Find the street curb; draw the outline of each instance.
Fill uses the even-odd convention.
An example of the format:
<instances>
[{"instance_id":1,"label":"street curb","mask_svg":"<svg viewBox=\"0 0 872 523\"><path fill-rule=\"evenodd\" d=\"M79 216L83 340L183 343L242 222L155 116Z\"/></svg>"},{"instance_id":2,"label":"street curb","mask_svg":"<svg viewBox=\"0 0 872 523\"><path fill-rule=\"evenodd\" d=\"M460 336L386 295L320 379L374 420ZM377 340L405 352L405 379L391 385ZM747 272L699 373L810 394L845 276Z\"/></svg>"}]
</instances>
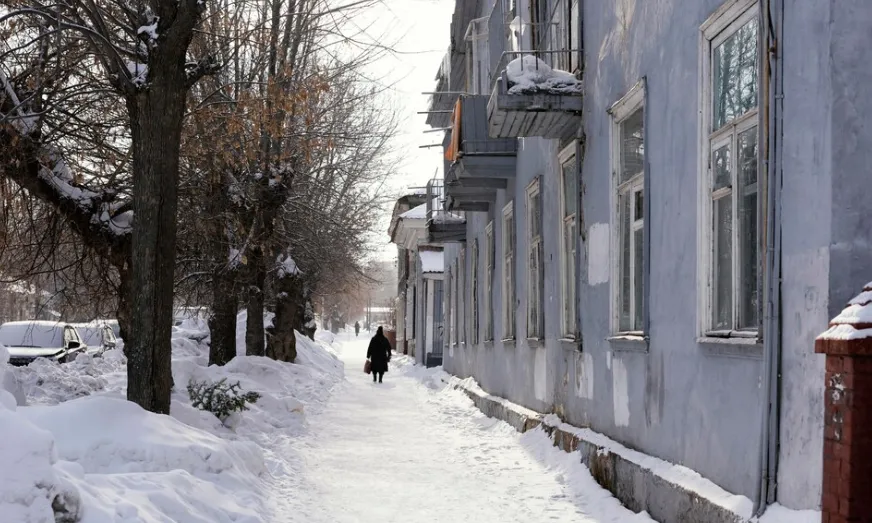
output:
<instances>
[{"instance_id":1,"label":"street curb","mask_svg":"<svg viewBox=\"0 0 872 523\"><path fill-rule=\"evenodd\" d=\"M471 387L462 380L454 378L445 382L448 386L464 392L485 415L504 421L521 433L540 427L547 433L557 447L566 452L579 452L581 462L586 465L597 482L611 493L629 509L637 512L646 511L654 519L662 523L745 523L751 520L750 500L731 494L704 479L706 490L713 490L714 496L709 497L680 483L676 470L692 481L700 476L689 470L628 449L600 434L563 423L556 415L545 415L489 394L477 387Z\"/></svg>"}]
</instances>

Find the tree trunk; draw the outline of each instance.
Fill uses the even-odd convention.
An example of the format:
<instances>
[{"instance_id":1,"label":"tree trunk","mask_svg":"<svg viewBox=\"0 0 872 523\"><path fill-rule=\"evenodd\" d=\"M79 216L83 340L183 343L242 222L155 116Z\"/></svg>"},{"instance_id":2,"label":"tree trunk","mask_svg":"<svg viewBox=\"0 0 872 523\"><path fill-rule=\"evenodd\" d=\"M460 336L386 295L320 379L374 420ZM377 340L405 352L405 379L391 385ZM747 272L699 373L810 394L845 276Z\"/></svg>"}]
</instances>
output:
<instances>
[{"instance_id":1,"label":"tree trunk","mask_svg":"<svg viewBox=\"0 0 872 523\"><path fill-rule=\"evenodd\" d=\"M224 365L236 356L236 322L238 305L235 284L235 272L222 267L213 273L212 288L213 295L212 300L212 313L209 320L210 334L210 344L209 365Z\"/></svg>"},{"instance_id":2,"label":"tree trunk","mask_svg":"<svg viewBox=\"0 0 872 523\"><path fill-rule=\"evenodd\" d=\"M132 275L125 262L120 267L118 267L120 284L118 295L118 305L116 315L119 325L120 337L124 342L124 355L128 356L128 349L127 340L130 336L132 332L131 320L132 322L131 309L134 297L132 293Z\"/></svg>"},{"instance_id":3,"label":"tree trunk","mask_svg":"<svg viewBox=\"0 0 872 523\"><path fill-rule=\"evenodd\" d=\"M299 278L292 275L288 275L277 279L276 284L277 297L273 325L269 328L269 332L266 355L279 361L294 362L296 358L296 344L295 325L302 317L300 303L302 292L302 286Z\"/></svg>"},{"instance_id":4,"label":"tree trunk","mask_svg":"<svg viewBox=\"0 0 872 523\"><path fill-rule=\"evenodd\" d=\"M175 63L169 56L152 60L149 76L153 79L148 87L128 96L127 103L131 121L133 157L134 206L136 214L132 239L132 283L133 295L129 338L125 343L128 360L128 399L153 412L169 414L172 383L171 360L171 332L173 320L173 292L177 226L176 219L181 131L187 90L183 63Z\"/></svg>"},{"instance_id":5,"label":"tree trunk","mask_svg":"<svg viewBox=\"0 0 872 523\"><path fill-rule=\"evenodd\" d=\"M263 254L259 248L253 248L249 256L250 276L251 280L248 288L247 299L246 348L246 355L263 356L265 345L264 322L264 289L266 273Z\"/></svg>"}]
</instances>

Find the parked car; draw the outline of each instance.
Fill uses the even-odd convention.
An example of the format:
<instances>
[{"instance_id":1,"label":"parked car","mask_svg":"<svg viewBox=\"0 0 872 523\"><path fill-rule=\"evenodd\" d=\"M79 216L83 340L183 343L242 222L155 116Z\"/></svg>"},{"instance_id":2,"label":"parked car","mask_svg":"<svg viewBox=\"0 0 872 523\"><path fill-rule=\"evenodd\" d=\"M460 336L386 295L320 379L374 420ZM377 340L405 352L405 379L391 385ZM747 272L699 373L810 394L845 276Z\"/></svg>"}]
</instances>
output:
<instances>
[{"instance_id":1,"label":"parked car","mask_svg":"<svg viewBox=\"0 0 872 523\"><path fill-rule=\"evenodd\" d=\"M85 324L74 324L73 326L80 334L88 349L88 353L99 356L109 350L116 348L118 340L112 327L106 322L100 321L96 321Z\"/></svg>"},{"instance_id":2,"label":"parked car","mask_svg":"<svg viewBox=\"0 0 872 523\"><path fill-rule=\"evenodd\" d=\"M10 356L9 363L13 365L26 365L38 358L48 358L62 363L73 360L88 349L78 332L72 325L60 322L42 321L19 321L4 323L0 328L0 343L6 347Z\"/></svg>"}]
</instances>

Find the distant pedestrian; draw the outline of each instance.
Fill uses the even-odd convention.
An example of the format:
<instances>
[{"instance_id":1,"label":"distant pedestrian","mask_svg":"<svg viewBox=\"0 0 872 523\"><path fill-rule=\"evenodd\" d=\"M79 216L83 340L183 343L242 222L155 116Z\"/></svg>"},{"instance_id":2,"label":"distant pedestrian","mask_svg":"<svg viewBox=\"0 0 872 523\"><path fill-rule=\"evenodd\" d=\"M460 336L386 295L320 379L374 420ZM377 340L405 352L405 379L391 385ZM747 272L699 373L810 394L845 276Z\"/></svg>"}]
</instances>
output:
<instances>
[{"instance_id":1,"label":"distant pedestrian","mask_svg":"<svg viewBox=\"0 0 872 523\"><path fill-rule=\"evenodd\" d=\"M388 370L388 363L391 358L391 347L390 343L383 333L382 327L378 327L376 334L372 338L368 347L367 356L371 363L371 371L373 376L373 380L382 383L383 376Z\"/></svg>"},{"instance_id":2,"label":"distant pedestrian","mask_svg":"<svg viewBox=\"0 0 872 523\"><path fill-rule=\"evenodd\" d=\"M355 332L356 338L359 334L360 330L360 326L359 322L356 321L354 325Z\"/></svg>"}]
</instances>

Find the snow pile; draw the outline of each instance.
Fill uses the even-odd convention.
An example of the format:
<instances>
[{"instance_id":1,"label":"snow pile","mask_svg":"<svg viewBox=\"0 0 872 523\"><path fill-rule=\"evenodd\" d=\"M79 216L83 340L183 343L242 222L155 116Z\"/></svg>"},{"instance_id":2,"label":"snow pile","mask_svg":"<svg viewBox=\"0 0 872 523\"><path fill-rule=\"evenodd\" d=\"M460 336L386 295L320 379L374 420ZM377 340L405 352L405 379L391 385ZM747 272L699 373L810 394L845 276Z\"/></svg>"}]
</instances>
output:
<instances>
[{"instance_id":1,"label":"snow pile","mask_svg":"<svg viewBox=\"0 0 872 523\"><path fill-rule=\"evenodd\" d=\"M0 388L0 433L2 437L0 444L0 515L3 521L29 523L76 522L81 510L80 494L69 480L62 463L58 463L54 435L29 422L17 407L15 398L5 389ZM7 371L8 351L0 344L0 383L4 382Z\"/></svg>"},{"instance_id":2,"label":"snow pile","mask_svg":"<svg viewBox=\"0 0 872 523\"><path fill-rule=\"evenodd\" d=\"M546 63L532 55L524 55L509 62L506 68L506 72L509 85L508 94L528 94L540 92L555 94L582 94L583 83L570 73L552 68Z\"/></svg>"},{"instance_id":3,"label":"snow pile","mask_svg":"<svg viewBox=\"0 0 872 523\"><path fill-rule=\"evenodd\" d=\"M611 493L596 482L586 465L582 463L578 453L567 453L556 448L549 435L540 427L522 434L520 438L522 444L535 459L544 464L549 470L557 473L559 478L568 485L571 491L582 500L587 511L594 515L622 515L612 520L630 523L657 523L644 511L633 514L616 499Z\"/></svg>"},{"instance_id":4,"label":"snow pile","mask_svg":"<svg viewBox=\"0 0 872 523\"><path fill-rule=\"evenodd\" d=\"M281 363L264 357L238 356L224 367L208 366L208 332L205 320L192 317L173 330L172 363L174 382L170 416L153 414L126 400L126 361L120 351L108 351L103 359L83 356L64 366L40 361L12 371L20 377L29 402L36 405L15 410L17 400L3 389L0 394L0 522L55 522L51 501L61 494L72 509L81 506L81 518L68 519L72 523L109 523L122 522L265 523L273 521L270 486L287 471L286 457L276 450L277 441L293 440L305 426L305 411L323 407L333 386L343 378L344 368L330 348L298 335L298 364ZM240 382L242 390L258 392L262 397L247 411L234 413L223 423L210 413L192 407L186 388L190 379L212 382L224 379L231 383ZM7 368L0 365L0 384Z\"/></svg>"},{"instance_id":5,"label":"snow pile","mask_svg":"<svg viewBox=\"0 0 872 523\"><path fill-rule=\"evenodd\" d=\"M752 521L760 523L821 523L821 512L810 510L797 511L786 508L777 503L769 506L761 517Z\"/></svg>"},{"instance_id":6,"label":"snow pile","mask_svg":"<svg viewBox=\"0 0 872 523\"><path fill-rule=\"evenodd\" d=\"M108 350L102 357L93 357L87 354L81 354L74 361L67 364L60 364L50 359L38 359L24 367L12 367L10 374L14 376L27 399L28 405L54 405L75 398L86 396L105 389L109 383L110 375L126 372L126 359L120 349Z\"/></svg>"},{"instance_id":7,"label":"snow pile","mask_svg":"<svg viewBox=\"0 0 872 523\"><path fill-rule=\"evenodd\" d=\"M856 340L872 338L872 281L863 286L863 292L854 297L842 311L830 323L830 328L818 337L819 340Z\"/></svg>"},{"instance_id":8,"label":"snow pile","mask_svg":"<svg viewBox=\"0 0 872 523\"><path fill-rule=\"evenodd\" d=\"M872 282L868 282L862 292L851 300L846 308L830 322L830 328L818 337L819 340L851 340L872 338Z\"/></svg>"}]
</instances>

